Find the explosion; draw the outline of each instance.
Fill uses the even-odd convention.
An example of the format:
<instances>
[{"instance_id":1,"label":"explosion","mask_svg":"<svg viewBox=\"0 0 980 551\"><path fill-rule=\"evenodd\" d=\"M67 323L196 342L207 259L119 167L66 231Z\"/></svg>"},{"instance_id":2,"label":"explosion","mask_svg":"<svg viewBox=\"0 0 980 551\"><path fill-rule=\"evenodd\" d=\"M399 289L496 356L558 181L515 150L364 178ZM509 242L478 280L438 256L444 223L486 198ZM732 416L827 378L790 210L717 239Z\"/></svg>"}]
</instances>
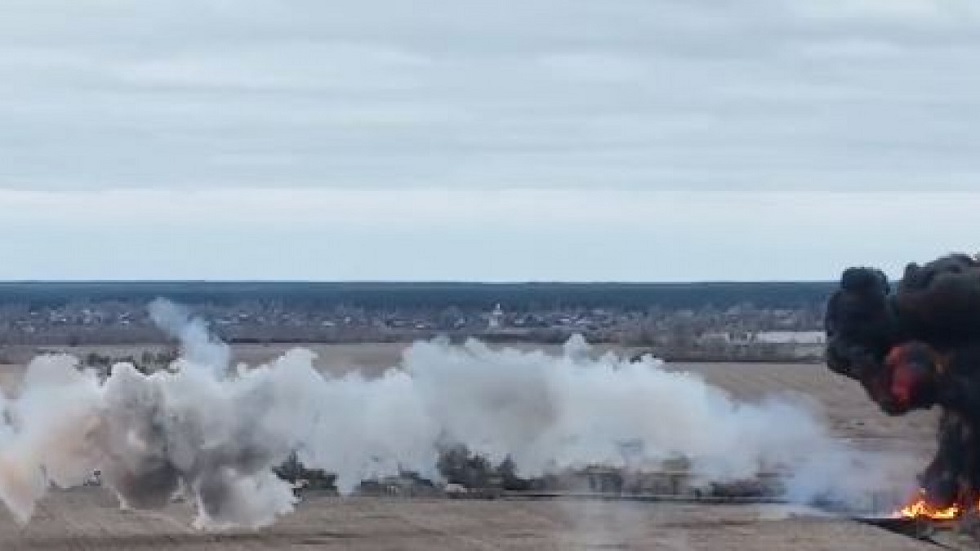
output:
<instances>
[{"instance_id":1,"label":"explosion","mask_svg":"<svg viewBox=\"0 0 980 551\"><path fill-rule=\"evenodd\" d=\"M913 501L899 510L896 514L897 517L908 519L924 519L940 521L945 520L953 520L959 518L961 511L960 507L955 504L945 508L938 509L929 504L924 491L920 491L920 495Z\"/></svg>"},{"instance_id":2,"label":"explosion","mask_svg":"<svg viewBox=\"0 0 980 551\"><path fill-rule=\"evenodd\" d=\"M980 489L980 323L980 261L967 255L954 254L923 265L909 264L894 292L883 272L872 268L849 268L843 273L839 288L829 300L826 313L827 363L830 369L860 382L870 397L888 415L902 415L914 410L937 406L942 410L937 432L938 448L934 458L920 475L921 496L898 513L903 517L957 518L968 512L976 512Z\"/></svg>"},{"instance_id":3,"label":"explosion","mask_svg":"<svg viewBox=\"0 0 980 551\"><path fill-rule=\"evenodd\" d=\"M648 356L632 362L610 353L596 359L582 337L573 337L559 356L508 349L495 350L475 340L458 346L437 340L408 346L400 363L373 380L354 373L340 377L315 369L312 352L298 348L263 366L229 365L229 348L208 333L206 324L167 302L151 304L152 318L182 344L182 355L167 369L144 375L129 363L115 364L107 375L88 368L71 356L41 356L30 363L17 396L0 397L0 498L19 521L26 523L50 486L69 487L82 484L96 472L125 508L159 508L180 494L197 507L197 527L265 526L293 510L297 503L291 484L277 477L274 470L288 458L335 475L340 494L351 494L363 480L410 471L438 481L437 459L443 446L459 444L497 464L507 458L525 478L598 464L639 470L681 457L689 459L692 473L706 482L744 479L773 468L787 473L787 495L803 500L831 494L843 499L872 482L875 471L859 469L865 458L831 437L817 417L797 403L773 398L742 403L690 373L668 371L662 362Z\"/></svg>"}]
</instances>

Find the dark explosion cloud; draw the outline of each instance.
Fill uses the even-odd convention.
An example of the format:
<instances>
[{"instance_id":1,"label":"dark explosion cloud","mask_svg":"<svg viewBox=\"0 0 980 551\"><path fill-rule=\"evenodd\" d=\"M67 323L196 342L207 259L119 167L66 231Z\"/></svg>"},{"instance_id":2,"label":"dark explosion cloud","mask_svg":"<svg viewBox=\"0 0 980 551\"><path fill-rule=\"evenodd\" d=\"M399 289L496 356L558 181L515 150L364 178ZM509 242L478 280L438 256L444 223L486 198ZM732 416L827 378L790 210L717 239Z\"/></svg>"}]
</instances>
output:
<instances>
[{"instance_id":1,"label":"dark explosion cloud","mask_svg":"<svg viewBox=\"0 0 980 551\"><path fill-rule=\"evenodd\" d=\"M941 408L937 454L919 477L929 503L941 507L955 505L972 510L980 497L980 322L980 261L968 255L953 254L922 265L909 264L896 288L892 288L884 274L875 268L849 268L843 273L839 288L829 299L825 321L827 336L827 364L831 370L859 381L872 399L889 415L901 415L916 409Z\"/></svg>"}]
</instances>

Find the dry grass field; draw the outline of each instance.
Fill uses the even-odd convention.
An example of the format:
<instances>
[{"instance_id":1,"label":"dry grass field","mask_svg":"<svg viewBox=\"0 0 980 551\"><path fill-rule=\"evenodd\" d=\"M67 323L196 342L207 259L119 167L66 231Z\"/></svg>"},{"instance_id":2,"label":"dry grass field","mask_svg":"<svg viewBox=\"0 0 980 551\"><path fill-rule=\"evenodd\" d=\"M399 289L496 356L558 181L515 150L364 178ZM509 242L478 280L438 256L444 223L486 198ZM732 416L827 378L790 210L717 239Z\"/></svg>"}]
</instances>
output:
<instances>
[{"instance_id":1,"label":"dry grass field","mask_svg":"<svg viewBox=\"0 0 980 551\"><path fill-rule=\"evenodd\" d=\"M192 511L187 504L174 504L167 510L150 513L119 511L110 496L100 489L86 488L53 494L45 500L37 517L25 528L19 528L4 517L0 522L0 548L5 551L43 549L52 551L170 549L205 551L341 549L417 551L437 549L485 551L500 550L658 549L684 551L722 549L792 551L887 549L898 551L931 549L931 545L845 520L795 516L774 506L701 506L620 502L429 500L309 497L295 513L267 530L216 534L199 532L189 528Z\"/></svg>"},{"instance_id":2,"label":"dry grass field","mask_svg":"<svg viewBox=\"0 0 980 551\"><path fill-rule=\"evenodd\" d=\"M794 514L776 506L740 505L701 505L589 501L457 500L422 500L366 498L337 499L324 496L307 496L296 512L266 531L217 534L201 533L190 528L192 509L189 504L173 504L169 509L152 513L120 511L108 492L94 487L51 493L41 504L38 514L27 527L21 528L0 511L0 550L167 549L197 550L304 549L420 550L425 549L719 549L804 551L822 549L931 549L931 545L846 520ZM885 417L869 402L858 385L836 376L819 365L775 364L675 364L669 368L695 372L740 398L751 400L773 393L787 393L821 411L834 435L867 449L898 451L909 460L909 477L932 451L934 416L929 413L895 419ZM397 363L402 344L314 345L322 369L337 373L357 369L373 375ZM283 347L235 346L235 360L257 363L276 357ZM0 366L0 385L9 390L15 389L24 369L21 365ZM140 347L116 347L100 351L113 354L139 353Z\"/></svg>"}]
</instances>

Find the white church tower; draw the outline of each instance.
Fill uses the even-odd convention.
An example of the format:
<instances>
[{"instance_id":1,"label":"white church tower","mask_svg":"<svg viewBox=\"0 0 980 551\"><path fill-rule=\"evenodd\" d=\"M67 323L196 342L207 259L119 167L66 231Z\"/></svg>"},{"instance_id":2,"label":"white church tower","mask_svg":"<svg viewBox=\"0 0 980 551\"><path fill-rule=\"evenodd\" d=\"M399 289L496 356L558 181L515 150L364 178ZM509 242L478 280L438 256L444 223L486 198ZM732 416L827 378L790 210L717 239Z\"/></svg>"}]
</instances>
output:
<instances>
[{"instance_id":1,"label":"white church tower","mask_svg":"<svg viewBox=\"0 0 980 551\"><path fill-rule=\"evenodd\" d=\"M503 324L503 319L504 313L499 303L497 303L492 311L489 316L488 323L488 330L493 330L500 329Z\"/></svg>"}]
</instances>

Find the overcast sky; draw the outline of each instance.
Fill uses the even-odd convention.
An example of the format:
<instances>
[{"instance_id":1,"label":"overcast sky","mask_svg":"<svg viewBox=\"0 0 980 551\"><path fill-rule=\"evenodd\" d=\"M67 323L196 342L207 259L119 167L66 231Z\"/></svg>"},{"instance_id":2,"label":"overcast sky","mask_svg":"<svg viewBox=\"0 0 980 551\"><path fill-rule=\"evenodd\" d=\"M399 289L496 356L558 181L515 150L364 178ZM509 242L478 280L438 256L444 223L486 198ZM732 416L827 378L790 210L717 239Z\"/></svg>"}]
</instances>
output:
<instances>
[{"instance_id":1,"label":"overcast sky","mask_svg":"<svg viewBox=\"0 0 980 551\"><path fill-rule=\"evenodd\" d=\"M155 2L111 0L5 0L0 10L0 279L299 279L634 280L830 279L849 263L880 264L896 275L901 265L955 250L980 251L980 3L970 0L698 0L324 1L194 0Z\"/></svg>"}]
</instances>

